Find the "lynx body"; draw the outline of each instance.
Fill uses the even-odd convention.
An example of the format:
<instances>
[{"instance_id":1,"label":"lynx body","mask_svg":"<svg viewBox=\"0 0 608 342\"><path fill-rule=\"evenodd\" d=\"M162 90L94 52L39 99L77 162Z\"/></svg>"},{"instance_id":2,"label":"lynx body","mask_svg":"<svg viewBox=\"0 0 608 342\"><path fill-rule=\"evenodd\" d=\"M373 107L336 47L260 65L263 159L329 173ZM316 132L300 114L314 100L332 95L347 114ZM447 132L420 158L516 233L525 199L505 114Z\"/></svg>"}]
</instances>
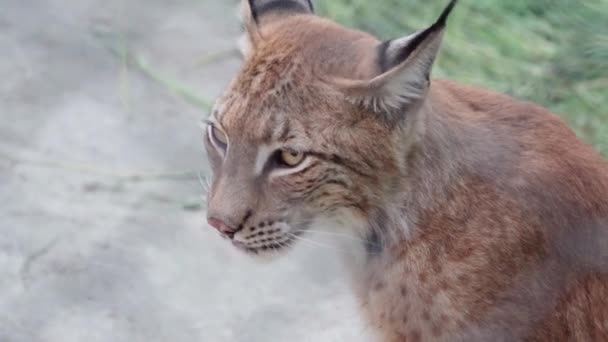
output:
<instances>
[{"instance_id":1,"label":"lynx body","mask_svg":"<svg viewBox=\"0 0 608 342\"><path fill-rule=\"evenodd\" d=\"M403 38L383 42L366 33L348 29L314 15L311 2L304 0L256 0L242 2L245 30L243 67L214 108L205 140L214 175L208 198L208 221L237 247L254 256L271 256L286 249L310 229L330 229L339 234L352 236L347 266L351 269L353 285L364 313L381 341L608 341L608 164L589 146L580 140L557 116L536 105L484 90L429 77L454 0L433 26Z\"/></svg>"}]
</instances>

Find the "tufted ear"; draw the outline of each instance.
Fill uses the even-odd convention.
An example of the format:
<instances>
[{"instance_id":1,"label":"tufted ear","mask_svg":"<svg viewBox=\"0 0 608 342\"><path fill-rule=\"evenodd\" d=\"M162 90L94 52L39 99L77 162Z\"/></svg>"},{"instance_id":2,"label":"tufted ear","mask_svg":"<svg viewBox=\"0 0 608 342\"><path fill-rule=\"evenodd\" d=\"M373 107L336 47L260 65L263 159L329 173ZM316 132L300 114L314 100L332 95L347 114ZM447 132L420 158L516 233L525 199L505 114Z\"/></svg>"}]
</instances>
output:
<instances>
[{"instance_id":1,"label":"tufted ear","mask_svg":"<svg viewBox=\"0 0 608 342\"><path fill-rule=\"evenodd\" d=\"M250 8L253 20L259 23L262 17L269 14L292 15L293 14L314 14L314 8L311 0L247 0Z\"/></svg>"},{"instance_id":2,"label":"tufted ear","mask_svg":"<svg viewBox=\"0 0 608 342\"><path fill-rule=\"evenodd\" d=\"M246 56L253 49L260 38L260 26L271 20L280 20L282 17L299 14L314 14L314 8L311 0L241 0L241 19L244 25L245 31L245 35L240 39L239 44L242 53Z\"/></svg>"},{"instance_id":3,"label":"tufted ear","mask_svg":"<svg viewBox=\"0 0 608 342\"><path fill-rule=\"evenodd\" d=\"M402 113L410 106L415 104L424 99L430 83L430 73L440 47L447 18L458 0L452 0L435 23L428 28L405 37L380 43L377 47L376 69L380 70L380 74L370 80L335 80L348 98L375 111L390 114L397 114Z\"/></svg>"}]
</instances>

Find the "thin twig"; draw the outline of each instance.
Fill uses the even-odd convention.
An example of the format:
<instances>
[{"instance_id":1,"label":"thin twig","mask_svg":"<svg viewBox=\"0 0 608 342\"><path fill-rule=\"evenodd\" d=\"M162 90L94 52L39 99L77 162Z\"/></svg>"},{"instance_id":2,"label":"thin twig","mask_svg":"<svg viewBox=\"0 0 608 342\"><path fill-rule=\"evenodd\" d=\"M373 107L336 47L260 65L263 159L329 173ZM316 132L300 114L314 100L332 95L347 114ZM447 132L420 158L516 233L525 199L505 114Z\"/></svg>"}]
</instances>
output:
<instances>
[{"instance_id":1,"label":"thin twig","mask_svg":"<svg viewBox=\"0 0 608 342\"><path fill-rule=\"evenodd\" d=\"M45 160L29 159L19 158L2 153L0 153L0 158L8 161L14 165L26 165L44 168L56 169L78 173L91 174L113 178L117 178L122 181L131 182L138 182L164 180L175 181L189 181L198 179L200 172L194 170L188 171L166 172L151 172L119 171L115 169L110 169L93 166L82 163Z\"/></svg>"},{"instance_id":2,"label":"thin twig","mask_svg":"<svg viewBox=\"0 0 608 342\"><path fill-rule=\"evenodd\" d=\"M189 87L184 84L162 74L156 70L140 56L136 56L133 52L128 50L123 44L111 43L110 35L98 32L93 32L93 35L100 41L102 46L112 54L121 60L121 62L131 66L142 73L146 76L167 88L171 92L176 94L189 103L202 109L207 111L211 110L212 106L211 102L205 99L201 96L197 94Z\"/></svg>"},{"instance_id":3,"label":"thin twig","mask_svg":"<svg viewBox=\"0 0 608 342\"><path fill-rule=\"evenodd\" d=\"M230 48L225 50L212 53L202 57L196 64L197 67L207 66L214 63L225 60L225 58L235 57L235 58L239 56L238 49L234 48Z\"/></svg>"}]
</instances>

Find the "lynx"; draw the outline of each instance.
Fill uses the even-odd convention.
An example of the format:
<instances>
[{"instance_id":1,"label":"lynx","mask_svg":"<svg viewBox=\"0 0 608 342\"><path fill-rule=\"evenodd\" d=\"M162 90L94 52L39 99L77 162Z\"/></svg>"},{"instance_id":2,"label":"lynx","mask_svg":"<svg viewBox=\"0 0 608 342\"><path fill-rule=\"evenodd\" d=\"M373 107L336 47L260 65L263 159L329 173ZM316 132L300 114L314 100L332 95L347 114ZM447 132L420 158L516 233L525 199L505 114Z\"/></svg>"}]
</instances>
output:
<instances>
[{"instance_id":1,"label":"lynx","mask_svg":"<svg viewBox=\"0 0 608 342\"><path fill-rule=\"evenodd\" d=\"M216 104L207 123L205 145L214 175L208 195L208 222L239 249L252 256L267 257L283 254L307 232L323 229L351 238L345 245L349 253L344 263L352 276L353 290L369 323L381 341L608 341L608 164L590 146L580 140L557 116L538 106L485 90L429 77L439 51L447 20L457 1L451 1L437 21L428 28L399 39L382 41L369 34L349 29L314 14L312 2L305 0L251 0L241 2L246 35L243 44L244 62L240 71Z\"/></svg>"}]
</instances>

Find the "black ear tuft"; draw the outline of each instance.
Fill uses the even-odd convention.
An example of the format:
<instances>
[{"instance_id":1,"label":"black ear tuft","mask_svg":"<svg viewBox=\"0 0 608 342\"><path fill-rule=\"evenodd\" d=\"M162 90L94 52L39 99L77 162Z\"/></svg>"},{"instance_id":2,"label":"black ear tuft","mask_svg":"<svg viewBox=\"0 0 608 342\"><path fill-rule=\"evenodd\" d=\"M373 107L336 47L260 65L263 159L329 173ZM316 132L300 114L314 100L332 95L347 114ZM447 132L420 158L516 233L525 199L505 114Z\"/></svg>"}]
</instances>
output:
<instances>
[{"instance_id":1,"label":"black ear tuft","mask_svg":"<svg viewBox=\"0 0 608 342\"><path fill-rule=\"evenodd\" d=\"M249 0L250 7L252 12L252 18L257 22L259 22L259 18L268 13L273 12L282 12L288 14L314 14L314 7L311 0Z\"/></svg>"},{"instance_id":2,"label":"black ear tuft","mask_svg":"<svg viewBox=\"0 0 608 342\"><path fill-rule=\"evenodd\" d=\"M451 0L447 7L444 10L436 22L433 26L437 25L441 26L445 26L447 19L451 13L456 4L457 4L458 0Z\"/></svg>"},{"instance_id":3,"label":"black ear tuft","mask_svg":"<svg viewBox=\"0 0 608 342\"><path fill-rule=\"evenodd\" d=\"M431 34L441 30L445 27L447 20L458 0L451 0L435 23L426 29L418 32L408 37L383 42L378 48L378 60L381 71L384 72L406 60L420 45L428 39Z\"/></svg>"}]
</instances>

